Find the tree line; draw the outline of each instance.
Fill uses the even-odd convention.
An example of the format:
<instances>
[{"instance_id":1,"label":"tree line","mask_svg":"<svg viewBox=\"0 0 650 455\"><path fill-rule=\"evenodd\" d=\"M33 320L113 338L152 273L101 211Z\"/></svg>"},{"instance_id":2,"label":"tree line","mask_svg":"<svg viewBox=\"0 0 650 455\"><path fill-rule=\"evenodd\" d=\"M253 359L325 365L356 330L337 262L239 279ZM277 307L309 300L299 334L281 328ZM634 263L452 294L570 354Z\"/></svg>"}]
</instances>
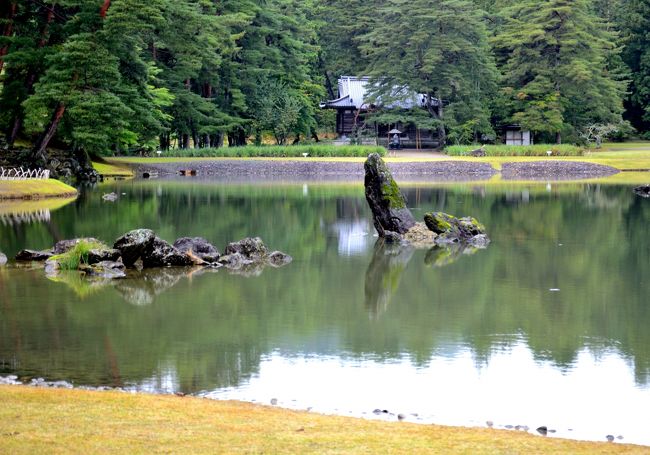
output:
<instances>
[{"instance_id":1,"label":"tree line","mask_svg":"<svg viewBox=\"0 0 650 455\"><path fill-rule=\"evenodd\" d=\"M278 144L318 139L317 132L332 129L332 113L319 109L319 102L336 96L334 86L339 75L367 75L372 79L373 95L385 102L406 90L424 94L424 110L379 110L373 113L377 121L411 121L423 128L435 128L448 144L491 139L500 125L516 124L535 132L539 140L577 141L602 127L611 132L650 131L650 0L492 0L365 0L7 0L0 5L0 129L10 145L24 139L33 144L33 158L43 156L48 145L100 155L170 148L237 146L272 136Z\"/></svg>"}]
</instances>

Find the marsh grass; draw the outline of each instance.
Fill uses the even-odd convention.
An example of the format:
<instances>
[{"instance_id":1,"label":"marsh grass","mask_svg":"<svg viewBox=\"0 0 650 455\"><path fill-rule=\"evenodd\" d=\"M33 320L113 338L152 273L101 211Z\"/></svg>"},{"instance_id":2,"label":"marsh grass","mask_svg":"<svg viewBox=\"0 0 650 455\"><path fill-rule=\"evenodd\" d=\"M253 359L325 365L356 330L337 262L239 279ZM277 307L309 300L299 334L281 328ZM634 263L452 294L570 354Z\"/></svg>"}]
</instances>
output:
<instances>
[{"instance_id":1,"label":"marsh grass","mask_svg":"<svg viewBox=\"0 0 650 455\"><path fill-rule=\"evenodd\" d=\"M582 156L585 149L574 145L566 144L537 144L528 146L498 145L485 145L484 149L486 156L548 156L548 151L552 151L552 156ZM449 156L470 156L471 151L481 147L480 145L468 145L466 146L450 146L444 149Z\"/></svg>"},{"instance_id":2,"label":"marsh grass","mask_svg":"<svg viewBox=\"0 0 650 455\"><path fill-rule=\"evenodd\" d=\"M81 264L87 264L90 251L94 249L108 249L108 246L100 242L90 242L83 240L81 240L71 249L67 252L62 254L52 256L49 260L58 261L60 270L77 270Z\"/></svg>"},{"instance_id":3,"label":"marsh grass","mask_svg":"<svg viewBox=\"0 0 650 455\"><path fill-rule=\"evenodd\" d=\"M278 157L282 158L293 157L303 157L305 153L309 157L365 157L371 153L377 153L383 156L386 154L386 148L375 146L345 146L323 145L296 145L294 146L252 146L209 148L174 149L163 152L159 157L212 157L217 158L222 157L226 158L257 157Z\"/></svg>"}]
</instances>

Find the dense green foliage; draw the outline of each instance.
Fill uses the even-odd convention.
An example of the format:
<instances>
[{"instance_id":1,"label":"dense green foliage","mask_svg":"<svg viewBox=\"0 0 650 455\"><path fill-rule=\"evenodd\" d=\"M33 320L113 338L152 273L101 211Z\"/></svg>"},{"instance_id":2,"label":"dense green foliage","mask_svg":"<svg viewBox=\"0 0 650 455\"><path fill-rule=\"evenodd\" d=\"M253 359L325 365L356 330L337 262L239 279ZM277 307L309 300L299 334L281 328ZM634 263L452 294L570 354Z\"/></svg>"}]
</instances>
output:
<instances>
[{"instance_id":1,"label":"dense green foliage","mask_svg":"<svg viewBox=\"0 0 650 455\"><path fill-rule=\"evenodd\" d=\"M553 156L581 156L583 153L583 149L574 145L564 144L537 144L529 146L524 146L504 145L487 145L482 148L486 156L548 156L548 151L551 151ZM455 156L469 156L471 151L475 150L479 146L473 145L456 145L449 146L444 150L448 155Z\"/></svg>"},{"instance_id":2,"label":"dense green foliage","mask_svg":"<svg viewBox=\"0 0 650 455\"><path fill-rule=\"evenodd\" d=\"M614 35L609 32L591 9L589 0L550 0L542 2L530 0L516 3L500 12L503 20L494 40L494 45L504 76L503 98L498 101L509 120L527 130L555 135L559 144L563 133L569 133L575 141L577 131L589 124L621 124L622 100L625 84L610 76L606 59L609 52L614 52Z\"/></svg>"},{"instance_id":3,"label":"dense green foliage","mask_svg":"<svg viewBox=\"0 0 650 455\"><path fill-rule=\"evenodd\" d=\"M537 140L590 140L585 131L601 128L613 135L629 131L624 118L642 134L650 129L650 45L647 34L650 23L649 0L549 0L539 1L425 0L352 1L332 0L70 0L35 2L7 0L0 7L0 131L11 144L19 138L32 141L36 157L48 146L105 155L160 148L217 148L257 143L271 136L280 145L318 139L317 132L333 131L332 112L319 109L319 102L336 96L336 79L344 74L371 76L374 99L382 99L373 115L379 122L413 122L419 127L436 129L443 142L456 144L497 139L504 125L517 124L532 130ZM390 108L391 102L417 92L423 95L420 108L405 110Z\"/></svg>"}]
</instances>

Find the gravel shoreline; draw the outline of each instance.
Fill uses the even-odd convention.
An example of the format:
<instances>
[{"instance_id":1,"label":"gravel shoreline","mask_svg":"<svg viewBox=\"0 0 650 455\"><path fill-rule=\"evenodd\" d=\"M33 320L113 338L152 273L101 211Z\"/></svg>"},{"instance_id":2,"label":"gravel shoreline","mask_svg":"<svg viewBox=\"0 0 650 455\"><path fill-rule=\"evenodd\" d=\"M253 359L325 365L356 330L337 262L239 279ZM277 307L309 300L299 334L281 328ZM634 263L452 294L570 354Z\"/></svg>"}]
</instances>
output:
<instances>
[{"instance_id":1,"label":"gravel shoreline","mask_svg":"<svg viewBox=\"0 0 650 455\"><path fill-rule=\"evenodd\" d=\"M613 167L592 163L573 161L537 161L535 162L526 162L504 163L502 166L502 176L504 180L569 180L606 177L619 173L620 171Z\"/></svg>"},{"instance_id":2,"label":"gravel shoreline","mask_svg":"<svg viewBox=\"0 0 650 455\"><path fill-rule=\"evenodd\" d=\"M169 163L139 164L135 166L136 174L141 177L145 172L163 177L179 175L181 171L193 170L198 178L230 181L249 180L253 178L265 181L282 180L321 180L326 181L357 180L364 176L363 162L296 161L288 160L225 160L220 159ZM440 161L387 163L396 179L421 178L435 182L474 181L488 180L499 172L486 162L455 161ZM585 162L565 161L537 161L532 162L504 163L501 174L504 180L566 180L605 177L618 173L617 168Z\"/></svg>"}]
</instances>

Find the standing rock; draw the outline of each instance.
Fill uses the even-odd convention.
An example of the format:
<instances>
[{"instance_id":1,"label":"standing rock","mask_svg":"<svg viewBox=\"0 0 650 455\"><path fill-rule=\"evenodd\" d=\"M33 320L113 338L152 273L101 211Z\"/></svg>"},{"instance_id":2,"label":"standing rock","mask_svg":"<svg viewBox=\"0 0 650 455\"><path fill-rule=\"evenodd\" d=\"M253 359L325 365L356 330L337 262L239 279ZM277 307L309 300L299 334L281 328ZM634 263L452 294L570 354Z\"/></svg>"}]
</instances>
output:
<instances>
[{"instance_id":1,"label":"standing rock","mask_svg":"<svg viewBox=\"0 0 650 455\"><path fill-rule=\"evenodd\" d=\"M188 266L193 264L191 258L174 247L164 240L157 237L154 240L150 245L142 254L143 267L148 268L152 267L175 266Z\"/></svg>"},{"instance_id":2,"label":"standing rock","mask_svg":"<svg viewBox=\"0 0 650 455\"><path fill-rule=\"evenodd\" d=\"M197 257L206 262L211 263L217 262L220 256L219 251L205 239L200 237L196 237L192 238L188 237L183 237L176 240L172 246L176 248L181 252L186 254L190 251Z\"/></svg>"},{"instance_id":3,"label":"standing rock","mask_svg":"<svg viewBox=\"0 0 650 455\"><path fill-rule=\"evenodd\" d=\"M386 237L386 231L400 234L404 234L415 225L415 221L410 211L407 207L405 198L384 162L378 154L374 153L369 155L364 165L365 173L364 183L366 199L372 211L374 225L380 237Z\"/></svg>"},{"instance_id":4,"label":"standing rock","mask_svg":"<svg viewBox=\"0 0 650 455\"><path fill-rule=\"evenodd\" d=\"M639 196L646 198L650 198L650 184L646 185L644 185L634 188L634 193Z\"/></svg>"},{"instance_id":5,"label":"standing rock","mask_svg":"<svg viewBox=\"0 0 650 455\"><path fill-rule=\"evenodd\" d=\"M253 261L259 261L264 260L268 257L268 252L267 248L263 242L258 236L254 238L246 238L236 242L229 243L225 250L225 254L228 255L239 253L247 259Z\"/></svg>"},{"instance_id":6,"label":"standing rock","mask_svg":"<svg viewBox=\"0 0 650 455\"><path fill-rule=\"evenodd\" d=\"M113 247L120 252L123 262L126 267L132 267L137 260L149 249L150 249L155 239L155 234L152 230L146 229L137 229L129 232L117 239Z\"/></svg>"},{"instance_id":7,"label":"standing rock","mask_svg":"<svg viewBox=\"0 0 650 455\"><path fill-rule=\"evenodd\" d=\"M50 258L53 254L51 250L41 251L31 250L26 249L19 251L15 258L18 261L45 261Z\"/></svg>"},{"instance_id":8,"label":"standing rock","mask_svg":"<svg viewBox=\"0 0 650 455\"><path fill-rule=\"evenodd\" d=\"M0 266L4 266L7 262L7 256L4 254L0 252Z\"/></svg>"}]
</instances>

